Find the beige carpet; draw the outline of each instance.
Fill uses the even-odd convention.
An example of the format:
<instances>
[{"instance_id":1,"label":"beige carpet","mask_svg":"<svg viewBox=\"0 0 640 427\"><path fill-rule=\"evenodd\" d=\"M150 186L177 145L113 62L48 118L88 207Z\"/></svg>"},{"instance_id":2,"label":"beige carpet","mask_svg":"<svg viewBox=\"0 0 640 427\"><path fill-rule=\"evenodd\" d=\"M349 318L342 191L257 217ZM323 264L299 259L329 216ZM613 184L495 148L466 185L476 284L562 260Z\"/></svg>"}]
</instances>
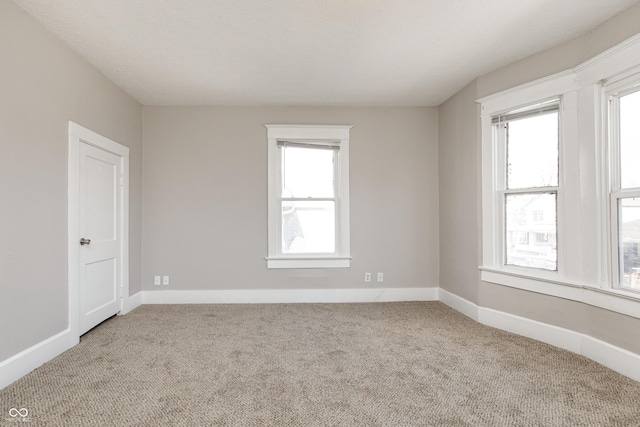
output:
<instances>
[{"instance_id":1,"label":"beige carpet","mask_svg":"<svg viewBox=\"0 0 640 427\"><path fill-rule=\"evenodd\" d=\"M0 392L0 422L14 426L20 425L7 413L12 408L27 408L29 425L83 426L166 425L203 426L411 426L640 426L640 384L582 357L547 345L477 324L438 302L430 303L143 306L128 315L111 319L84 336L78 345Z\"/></svg>"}]
</instances>

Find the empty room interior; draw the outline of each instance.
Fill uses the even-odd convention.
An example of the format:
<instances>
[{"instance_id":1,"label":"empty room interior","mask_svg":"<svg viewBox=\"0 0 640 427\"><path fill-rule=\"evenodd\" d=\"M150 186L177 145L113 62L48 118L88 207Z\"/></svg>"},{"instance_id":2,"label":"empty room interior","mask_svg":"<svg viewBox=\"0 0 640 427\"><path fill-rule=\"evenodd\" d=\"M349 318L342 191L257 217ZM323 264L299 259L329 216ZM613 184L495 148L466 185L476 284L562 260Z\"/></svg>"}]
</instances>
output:
<instances>
[{"instance_id":1,"label":"empty room interior","mask_svg":"<svg viewBox=\"0 0 640 427\"><path fill-rule=\"evenodd\" d=\"M640 2L636 0L509 0L453 1L429 0L136 1L0 0L0 423L29 422L36 425L334 425L543 426L640 426Z\"/></svg>"}]
</instances>

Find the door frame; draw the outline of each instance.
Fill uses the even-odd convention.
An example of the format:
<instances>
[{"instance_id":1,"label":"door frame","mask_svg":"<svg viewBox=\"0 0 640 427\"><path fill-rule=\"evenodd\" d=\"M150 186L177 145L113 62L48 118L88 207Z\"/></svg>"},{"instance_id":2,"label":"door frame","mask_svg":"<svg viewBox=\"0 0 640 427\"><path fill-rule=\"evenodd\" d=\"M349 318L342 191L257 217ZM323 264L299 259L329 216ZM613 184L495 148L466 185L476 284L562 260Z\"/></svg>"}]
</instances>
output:
<instances>
[{"instance_id":1,"label":"door frame","mask_svg":"<svg viewBox=\"0 0 640 427\"><path fill-rule=\"evenodd\" d=\"M121 159L121 206L119 214L121 218L121 265L120 280L121 286L118 291L120 300L120 314L124 314L128 311L129 289L129 148L96 133L72 121L69 121L68 132L69 139L68 152L68 292L68 320L72 338L77 342L79 335L80 290L79 277L80 260L79 241L81 237L79 227L80 196L79 192L80 174L80 144L85 143L116 155Z\"/></svg>"}]
</instances>

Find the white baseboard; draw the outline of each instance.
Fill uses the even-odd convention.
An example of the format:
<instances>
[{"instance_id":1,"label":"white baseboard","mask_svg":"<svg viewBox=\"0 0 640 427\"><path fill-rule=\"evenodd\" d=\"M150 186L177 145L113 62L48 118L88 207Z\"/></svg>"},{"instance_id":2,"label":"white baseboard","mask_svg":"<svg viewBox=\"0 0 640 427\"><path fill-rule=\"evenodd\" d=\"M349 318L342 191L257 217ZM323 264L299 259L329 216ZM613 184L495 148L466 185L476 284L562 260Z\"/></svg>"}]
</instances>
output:
<instances>
[{"instance_id":1,"label":"white baseboard","mask_svg":"<svg viewBox=\"0 0 640 427\"><path fill-rule=\"evenodd\" d=\"M142 291L142 304L224 304L243 303L247 304L260 303L342 303L375 302L420 301L438 301L438 288L389 288L335 289L302 289L240 290L207 290L177 291L173 290L161 291Z\"/></svg>"},{"instance_id":2,"label":"white baseboard","mask_svg":"<svg viewBox=\"0 0 640 427\"><path fill-rule=\"evenodd\" d=\"M479 322L483 324L537 340L584 356L636 381L640 381L640 355L631 352L582 333L503 312L481 307L479 311Z\"/></svg>"},{"instance_id":3,"label":"white baseboard","mask_svg":"<svg viewBox=\"0 0 640 427\"><path fill-rule=\"evenodd\" d=\"M503 312L487 308L480 307L479 311L478 321L483 324L543 342L576 353L581 354L581 346L582 334L574 331Z\"/></svg>"},{"instance_id":4,"label":"white baseboard","mask_svg":"<svg viewBox=\"0 0 640 427\"><path fill-rule=\"evenodd\" d=\"M447 291L439 287L439 301L447 305L457 311L478 322L478 306L475 304L457 295Z\"/></svg>"},{"instance_id":5,"label":"white baseboard","mask_svg":"<svg viewBox=\"0 0 640 427\"><path fill-rule=\"evenodd\" d=\"M128 313L143 304L143 295L142 291L123 299L123 309L120 314L123 315Z\"/></svg>"},{"instance_id":6,"label":"white baseboard","mask_svg":"<svg viewBox=\"0 0 640 427\"><path fill-rule=\"evenodd\" d=\"M631 352L615 346L587 335L583 335L581 353L584 356L632 379L640 382L640 355Z\"/></svg>"},{"instance_id":7,"label":"white baseboard","mask_svg":"<svg viewBox=\"0 0 640 427\"><path fill-rule=\"evenodd\" d=\"M479 306L467 300L440 288L439 293L440 301L463 314L476 320L482 324L530 338L582 355L636 381L640 381L640 355L578 332L507 313Z\"/></svg>"},{"instance_id":8,"label":"white baseboard","mask_svg":"<svg viewBox=\"0 0 640 427\"><path fill-rule=\"evenodd\" d=\"M61 354L75 345L79 342L78 336L73 339L70 328L59 333L17 354L1 362L0 363L0 390L37 368Z\"/></svg>"}]
</instances>

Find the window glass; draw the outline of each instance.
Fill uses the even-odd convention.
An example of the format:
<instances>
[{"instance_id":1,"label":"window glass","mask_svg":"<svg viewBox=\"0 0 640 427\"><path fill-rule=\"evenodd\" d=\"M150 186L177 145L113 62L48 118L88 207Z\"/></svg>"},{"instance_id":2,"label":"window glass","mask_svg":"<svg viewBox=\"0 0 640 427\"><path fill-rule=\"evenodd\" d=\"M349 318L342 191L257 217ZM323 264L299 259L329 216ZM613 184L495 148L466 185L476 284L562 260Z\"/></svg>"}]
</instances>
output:
<instances>
[{"instance_id":1,"label":"window glass","mask_svg":"<svg viewBox=\"0 0 640 427\"><path fill-rule=\"evenodd\" d=\"M282 252L287 254L302 253L334 253L336 249L335 244L335 201L282 201Z\"/></svg>"},{"instance_id":2,"label":"window glass","mask_svg":"<svg viewBox=\"0 0 640 427\"><path fill-rule=\"evenodd\" d=\"M618 238L620 270L619 275L621 287L631 288L640 290L640 198L624 198L618 200L619 225Z\"/></svg>"},{"instance_id":3,"label":"window glass","mask_svg":"<svg viewBox=\"0 0 640 427\"><path fill-rule=\"evenodd\" d=\"M506 264L518 266L539 268L553 271L557 270L557 234L556 211L556 193L535 193L531 194L506 194L505 204L506 224L505 230L506 246ZM537 220L540 216L540 211L545 220L541 221Z\"/></svg>"},{"instance_id":4,"label":"window glass","mask_svg":"<svg viewBox=\"0 0 640 427\"><path fill-rule=\"evenodd\" d=\"M627 95L620 97L620 156L621 188L629 188L640 187L640 91L638 91Z\"/></svg>"},{"instance_id":5,"label":"window glass","mask_svg":"<svg viewBox=\"0 0 640 427\"><path fill-rule=\"evenodd\" d=\"M507 189L514 189L558 186L558 111L535 115L509 121L507 125Z\"/></svg>"},{"instance_id":6,"label":"window glass","mask_svg":"<svg viewBox=\"0 0 640 427\"><path fill-rule=\"evenodd\" d=\"M330 198L334 197L334 156L335 150L331 149L313 148L289 146L281 147L283 163L283 192L281 196L291 198L305 198L309 197L318 198Z\"/></svg>"}]
</instances>

